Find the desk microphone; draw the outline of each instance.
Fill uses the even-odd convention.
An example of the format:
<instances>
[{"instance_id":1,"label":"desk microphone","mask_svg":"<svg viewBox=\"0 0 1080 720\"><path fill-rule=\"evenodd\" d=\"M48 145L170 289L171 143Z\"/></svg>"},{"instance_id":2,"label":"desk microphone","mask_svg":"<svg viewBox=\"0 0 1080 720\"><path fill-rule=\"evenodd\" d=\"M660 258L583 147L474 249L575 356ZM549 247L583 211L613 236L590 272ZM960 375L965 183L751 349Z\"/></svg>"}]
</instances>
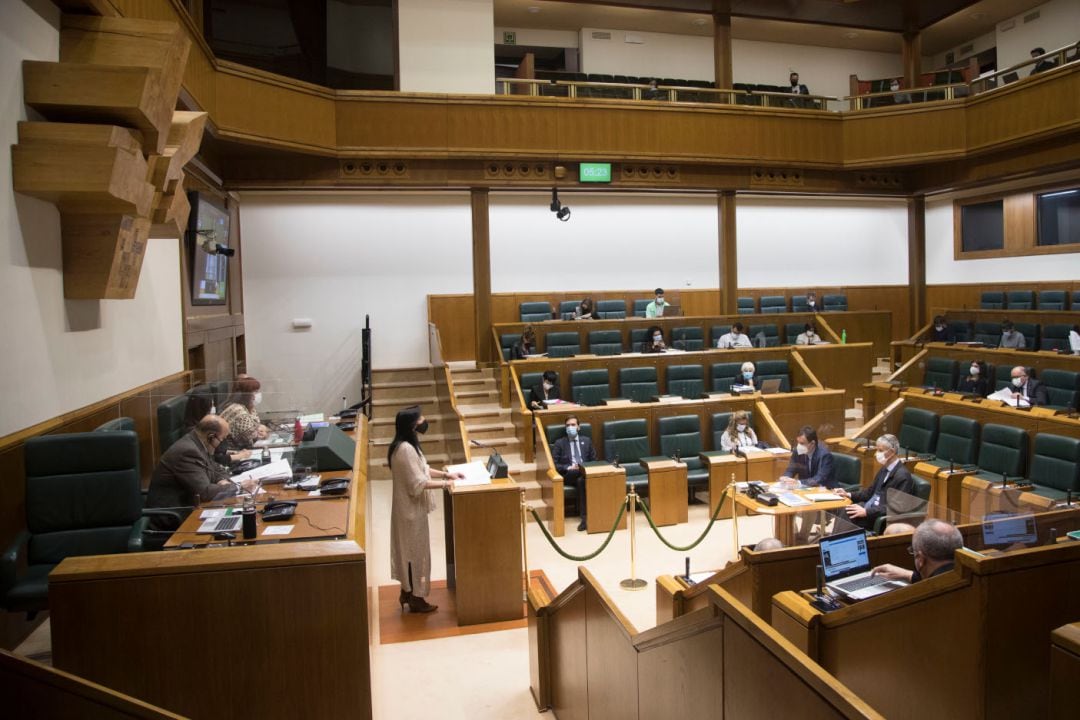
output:
<instances>
[{"instance_id":1,"label":"desk microphone","mask_svg":"<svg viewBox=\"0 0 1080 720\"><path fill-rule=\"evenodd\" d=\"M688 582L690 581L690 557L686 555L685 560L685 577Z\"/></svg>"},{"instance_id":2,"label":"desk microphone","mask_svg":"<svg viewBox=\"0 0 1080 720\"><path fill-rule=\"evenodd\" d=\"M745 451L740 445L735 445L733 449L735 456L744 459L744 480L749 486L749 460Z\"/></svg>"},{"instance_id":3,"label":"desk microphone","mask_svg":"<svg viewBox=\"0 0 1080 720\"><path fill-rule=\"evenodd\" d=\"M949 466L949 472L951 475L954 471L954 464L953 460L950 459Z\"/></svg>"}]
</instances>

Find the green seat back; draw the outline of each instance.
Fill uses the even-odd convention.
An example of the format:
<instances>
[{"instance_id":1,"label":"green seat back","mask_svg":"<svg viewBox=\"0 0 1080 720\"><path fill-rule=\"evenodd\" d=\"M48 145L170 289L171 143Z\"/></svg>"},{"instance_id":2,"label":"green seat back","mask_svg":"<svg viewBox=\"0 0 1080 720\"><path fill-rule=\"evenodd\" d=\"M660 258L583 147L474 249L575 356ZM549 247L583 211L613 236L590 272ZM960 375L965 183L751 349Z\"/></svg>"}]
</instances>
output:
<instances>
[{"instance_id":1,"label":"green seat back","mask_svg":"<svg viewBox=\"0 0 1080 720\"><path fill-rule=\"evenodd\" d=\"M949 391L955 389L957 383L958 367L958 362L952 359L937 357L932 357L927 359L925 367L923 386L938 388Z\"/></svg>"},{"instance_id":2,"label":"green seat back","mask_svg":"<svg viewBox=\"0 0 1080 720\"><path fill-rule=\"evenodd\" d=\"M1002 323L984 322L975 323L973 340L996 348L1000 343L1002 335Z\"/></svg>"},{"instance_id":3,"label":"green seat back","mask_svg":"<svg viewBox=\"0 0 1080 720\"><path fill-rule=\"evenodd\" d=\"M611 299L596 301L595 305L596 311L595 315L599 319L624 319L626 316L626 304L625 300Z\"/></svg>"},{"instance_id":4,"label":"green seat back","mask_svg":"<svg viewBox=\"0 0 1080 720\"><path fill-rule=\"evenodd\" d=\"M620 330L597 330L588 332L589 352L599 355L613 355L623 353L622 336Z\"/></svg>"},{"instance_id":5,"label":"green seat back","mask_svg":"<svg viewBox=\"0 0 1080 720\"><path fill-rule=\"evenodd\" d=\"M639 350L642 344L646 342L648 332L648 328L637 328L630 331L631 343L630 351L635 352Z\"/></svg>"},{"instance_id":6,"label":"green seat back","mask_svg":"<svg viewBox=\"0 0 1080 720\"><path fill-rule=\"evenodd\" d=\"M687 398L698 398L704 395L704 373L702 365L672 365L667 368L666 379L666 393L672 395L680 395Z\"/></svg>"},{"instance_id":7,"label":"green seat back","mask_svg":"<svg viewBox=\"0 0 1080 720\"><path fill-rule=\"evenodd\" d=\"M1067 324L1051 324L1042 326L1042 334L1039 347L1040 350L1069 350L1069 346L1068 337L1071 330L1071 326Z\"/></svg>"},{"instance_id":8,"label":"green seat back","mask_svg":"<svg viewBox=\"0 0 1080 720\"><path fill-rule=\"evenodd\" d=\"M846 488L853 486L859 486L861 483L861 475L862 467L860 458L855 456L838 453L833 453L834 471L834 479L839 487Z\"/></svg>"},{"instance_id":9,"label":"green seat back","mask_svg":"<svg viewBox=\"0 0 1080 720\"><path fill-rule=\"evenodd\" d=\"M903 450L918 454L932 454L935 450L938 431L938 416L929 410L908 407L904 409L898 439L904 455Z\"/></svg>"},{"instance_id":10,"label":"green seat back","mask_svg":"<svg viewBox=\"0 0 1080 720\"><path fill-rule=\"evenodd\" d=\"M1058 311L1065 310L1066 300L1066 293L1062 290L1046 290L1038 292L1037 307L1040 310L1056 310Z\"/></svg>"},{"instance_id":11,"label":"green seat back","mask_svg":"<svg viewBox=\"0 0 1080 720\"><path fill-rule=\"evenodd\" d=\"M1080 290L1074 290L1071 292L1070 303L1070 309L1076 311L1080 311Z\"/></svg>"},{"instance_id":12,"label":"green seat back","mask_svg":"<svg viewBox=\"0 0 1080 720\"><path fill-rule=\"evenodd\" d=\"M222 408L230 394L233 384L231 380L218 380L210 383L214 398L214 401L217 408Z\"/></svg>"},{"instance_id":13,"label":"green seat back","mask_svg":"<svg viewBox=\"0 0 1080 720\"><path fill-rule=\"evenodd\" d=\"M135 422L133 418L129 417L119 417L106 421L94 429L95 432L106 432L135 431Z\"/></svg>"},{"instance_id":14,"label":"green seat back","mask_svg":"<svg viewBox=\"0 0 1080 720\"><path fill-rule=\"evenodd\" d=\"M715 451L722 450L721 437L726 430L734 412L720 412L711 415L712 438L713 443L711 448ZM754 428L752 411L747 411L749 427Z\"/></svg>"},{"instance_id":15,"label":"green seat back","mask_svg":"<svg viewBox=\"0 0 1080 720\"><path fill-rule=\"evenodd\" d=\"M1077 409L1080 398L1080 372L1051 369L1043 369L1038 377L1047 390L1048 400L1048 405L1055 408L1072 409Z\"/></svg>"},{"instance_id":16,"label":"green seat back","mask_svg":"<svg viewBox=\"0 0 1080 720\"><path fill-rule=\"evenodd\" d=\"M535 387L541 385L543 378L543 372L529 372L520 374L519 381L521 389L524 395L524 400L528 403L530 390ZM559 388L558 372L556 375L555 387Z\"/></svg>"},{"instance_id":17,"label":"green seat back","mask_svg":"<svg viewBox=\"0 0 1080 720\"><path fill-rule=\"evenodd\" d=\"M781 379L780 392L789 392L791 388L790 372L787 360L761 360L756 365L756 373L760 381L772 379Z\"/></svg>"},{"instance_id":18,"label":"green seat back","mask_svg":"<svg viewBox=\"0 0 1080 720\"><path fill-rule=\"evenodd\" d=\"M1011 381L1011 371L1014 366L1010 364L995 365L992 375L994 379L994 391L999 390L1009 385Z\"/></svg>"},{"instance_id":19,"label":"green seat back","mask_svg":"<svg viewBox=\"0 0 1080 720\"><path fill-rule=\"evenodd\" d=\"M746 331L754 347L759 347L761 342L761 336L764 336L765 343L765 347L778 347L780 344L780 338L777 324L759 324L755 325L750 325Z\"/></svg>"},{"instance_id":20,"label":"green seat back","mask_svg":"<svg viewBox=\"0 0 1080 720\"><path fill-rule=\"evenodd\" d=\"M581 302L580 300L563 300L559 302L559 315L564 319L566 319L567 314L572 315Z\"/></svg>"},{"instance_id":21,"label":"green seat back","mask_svg":"<svg viewBox=\"0 0 1080 720\"><path fill-rule=\"evenodd\" d=\"M672 329L671 334L672 346L689 351L697 351L704 349L703 329L699 327L677 327Z\"/></svg>"},{"instance_id":22,"label":"green seat back","mask_svg":"<svg viewBox=\"0 0 1080 720\"><path fill-rule=\"evenodd\" d=\"M1035 436L1033 451L1028 479L1036 485L1053 489L1062 492L1071 491L1075 493L1080 492L1080 439L1057 435L1041 433Z\"/></svg>"},{"instance_id":23,"label":"green seat back","mask_svg":"<svg viewBox=\"0 0 1080 720\"><path fill-rule=\"evenodd\" d=\"M509 333L500 335L500 347L504 360L510 360L511 358L512 347L521 339L521 333Z\"/></svg>"},{"instance_id":24,"label":"green seat back","mask_svg":"<svg viewBox=\"0 0 1080 720\"><path fill-rule=\"evenodd\" d=\"M977 456L979 432L979 423L973 419L950 415L940 417L937 442L935 453L939 460L950 461L958 465L971 465L975 463Z\"/></svg>"},{"instance_id":25,"label":"green seat back","mask_svg":"<svg viewBox=\"0 0 1080 720\"><path fill-rule=\"evenodd\" d=\"M929 500L932 486L930 482L916 475L912 475L914 495L924 501Z\"/></svg>"},{"instance_id":26,"label":"green seat back","mask_svg":"<svg viewBox=\"0 0 1080 720\"><path fill-rule=\"evenodd\" d=\"M738 362L730 363L717 363L712 365L710 370L711 382L711 388L713 392L730 392L730 385L741 380L741 367L742 363Z\"/></svg>"},{"instance_id":27,"label":"green seat back","mask_svg":"<svg viewBox=\"0 0 1080 720\"><path fill-rule=\"evenodd\" d=\"M1003 309L1005 305L1005 296L1003 292L999 291L981 292L980 309Z\"/></svg>"},{"instance_id":28,"label":"green seat back","mask_svg":"<svg viewBox=\"0 0 1080 720\"><path fill-rule=\"evenodd\" d=\"M581 349L579 336L577 332L553 332L547 334L545 340L545 351L550 358L568 357L573 355L580 354Z\"/></svg>"},{"instance_id":29,"label":"green seat back","mask_svg":"<svg viewBox=\"0 0 1080 720\"><path fill-rule=\"evenodd\" d=\"M823 309L826 311L847 311L847 297L843 294L831 294L829 295L824 295L822 299Z\"/></svg>"},{"instance_id":30,"label":"green seat back","mask_svg":"<svg viewBox=\"0 0 1080 720\"><path fill-rule=\"evenodd\" d=\"M158 453L163 453L177 440L186 433L184 425L187 406L189 399L188 395L182 394L169 399L159 404L157 410Z\"/></svg>"},{"instance_id":31,"label":"green seat back","mask_svg":"<svg viewBox=\"0 0 1080 720\"><path fill-rule=\"evenodd\" d=\"M805 295L800 295L791 297L791 306L792 312L809 312L809 306Z\"/></svg>"},{"instance_id":32,"label":"green seat back","mask_svg":"<svg viewBox=\"0 0 1080 720\"><path fill-rule=\"evenodd\" d=\"M1038 324L1022 322L1018 322L1014 323L1014 329L1025 336L1025 348L1028 350L1035 350L1039 349L1040 333L1040 327Z\"/></svg>"},{"instance_id":33,"label":"green seat back","mask_svg":"<svg viewBox=\"0 0 1080 720\"><path fill-rule=\"evenodd\" d=\"M571 392L573 402L585 405L599 405L605 399L611 397L607 369L588 369L586 370L576 370L571 373Z\"/></svg>"},{"instance_id":34,"label":"green seat back","mask_svg":"<svg viewBox=\"0 0 1080 720\"><path fill-rule=\"evenodd\" d=\"M1007 307L1011 310L1029 310L1034 308L1035 294L1032 290L1025 290L1023 291L1009 291L1007 294Z\"/></svg>"},{"instance_id":35,"label":"green seat back","mask_svg":"<svg viewBox=\"0 0 1080 720\"><path fill-rule=\"evenodd\" d=\"M677 454L686 466L688 483L691 487L708 485L709 471L699 456L703 449L700 422L700 418L696 415L661 418L658 423L660 454L670 457Z\"/></svg>"},{"instance_id":36,"label":"green seat back","mask_svg":"<svg viewBox=\"0 0 1080 720\"><path fill-rule=\"evenodd\" d=\"M762 296L760 300L761 313L781 313L787 311L787 301L786 296Z\"/></svg>"},{"instance_id":37,"label":"green seat back","mask_svg":"<svg viewBox=\"0 0 1080 720\"><path fill-rule=\"evenodd\" d=\"M544 426L544 431L548 441L549 447L555 443L559 439L566 435L564 423L554 423ZM591 427L591 423L579 423L579 434L584 437L592 438Z\"/></svg>"},{"instance_id":38,"label":"green seat back","mask_svg":"<svg viewBox=\"0 0 1080 720\"><path fill-rule=\"evenodd\" d=\"M1022 476L1026 460L1028 440L1027 434L1023 429L997 424L989 423L982 426L977 463L981 471L998 476L1003 474L1013 477Z\"/></svg>"},{"instance_id":39,"label":"green seat back","mask_svg":"<svg viewBox=\"0 0 1080 720\"><path fill-rule=\"evenodd\" d=\"M520 321L528 323L545 321L552 319L552 308L549 302L534 302L523 302L519 304L519 311Z\"/></svg>"},{"instance_id":40,"label":"green seat back","mask_svg":"<svg viewBox=\"0 0 1080 720\"><path fill-rule=\"evenodd\" d=\"M648 366L646 367L631 367L619 369L619 396L638 402L647 402L659 394L657 379L657 371L655 367Z\"/></svg>"},{"instance_id":41,"label":"green seat back","mask_svg":"<svg viewBox=\"0 0 1080 720\"><path fill-rule=\"evenodd\" d=\"M754 314L756 311L754 297L739 297L737 300L737 310L738 314Z\"/></svg>"},{"instance_id":42,"label":"green seat back","mask_svg":"<svg viewBox=\"0 0 1080 720\"><path fill-rule=\"evenodd\" d=\"M646 419L627 419L603 422L603 430L605 459L611 462L617 458L620 464L626 467L627 476L646 473L638 464L640 459L651 455L646 423Z\"/></svg>"},{"instance_id":43,"label":"green seat back","mask_svg":"<svg viewBox=\"0 0 1080 720\"><path fill-rule=\"evenodd\" d=\"M786 323L784 327L786 344L791 345L795 344L799 335L803 333L805 329L805 323L801 322L797 322L795 323Z\"/></svg>"},{"instance_id":44,"label":"green seat back","mask_svg":"<svg viewBox=\"0 0 1080 720\"><path fill-rule=\"evenodd\" d=\"M973 327L971 322L966 320L953 320L947 322L947 326L952 330L958 342L964 342L971 341L973 337Z\"/></svg>"},{"instance_id":45,"label":"green seat back","mask_svg":"<svg viewBox=\"0 0 1080 720\"><path fill-rule=\"evenodd\" d=\"M647 306L654 300L652 299L637 299L633 301L633 316L638 317L646 317Z\"/></svg>"}]
</instances>

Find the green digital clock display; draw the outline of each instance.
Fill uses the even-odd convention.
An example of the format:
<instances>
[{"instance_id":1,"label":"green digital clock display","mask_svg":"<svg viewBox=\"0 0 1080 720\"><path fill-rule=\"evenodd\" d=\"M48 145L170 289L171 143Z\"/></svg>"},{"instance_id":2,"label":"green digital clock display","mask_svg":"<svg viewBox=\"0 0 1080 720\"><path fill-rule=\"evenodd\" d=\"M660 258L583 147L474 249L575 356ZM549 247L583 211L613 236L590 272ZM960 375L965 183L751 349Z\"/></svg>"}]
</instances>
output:
<instances>
[{"instance_id":1,"label":"green digital clock display","mask_svg":"<svg viewBox=\"0 0 1080 720\"><path fill-rule=\"evenodd\" d=\"M610 183L612 178L611 163L580 163L579 168L579 181L583 183Z\"/></svg>"}]
</instances>

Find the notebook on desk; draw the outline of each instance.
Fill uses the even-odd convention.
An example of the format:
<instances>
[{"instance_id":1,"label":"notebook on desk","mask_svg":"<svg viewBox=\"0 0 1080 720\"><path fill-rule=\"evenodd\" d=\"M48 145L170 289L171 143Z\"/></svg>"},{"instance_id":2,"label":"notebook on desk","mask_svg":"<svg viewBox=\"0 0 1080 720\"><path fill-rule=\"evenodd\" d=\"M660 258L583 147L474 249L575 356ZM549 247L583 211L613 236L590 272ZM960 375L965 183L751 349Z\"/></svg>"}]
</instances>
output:
<instances>
[{"instance_id":1,"label":"notebook on desk","mask_svg":"<svg viewBox=\"0 0 1080 720\"><path fill-rule=\"evenodd\" d=\"M853 600L862 600L906 586L904 582L871 575L872 568L869 561L866 532L860 529L823 538L819 542L822 568L826 587L835 594Z\"/></svg>"}]
</instances>

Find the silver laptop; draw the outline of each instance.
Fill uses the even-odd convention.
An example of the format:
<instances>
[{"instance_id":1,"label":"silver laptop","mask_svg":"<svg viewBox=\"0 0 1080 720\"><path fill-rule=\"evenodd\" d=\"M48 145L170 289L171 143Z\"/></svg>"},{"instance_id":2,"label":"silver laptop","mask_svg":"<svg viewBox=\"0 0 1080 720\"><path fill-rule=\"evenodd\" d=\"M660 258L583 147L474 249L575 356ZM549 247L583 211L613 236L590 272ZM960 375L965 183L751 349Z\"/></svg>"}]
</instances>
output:
<instances>
[{"instance_id":1,"label":"silver laptop","mask_svg":"<svg viewBox=\"0 0 1080 720\"><path fill-rule=\"evenodd\" d=\"M904 582L871 575L871 566L869 561L866 532L860 529L823 538L819 542L821 561L826 587L835 594L853 600L861 600L888 592L908 584Z\"/></svg>"},{"instance_id":2,"label":"silver laptop","mask_svg":"<svg viewBox=\"0 0 1080 720\"><path fill-rule=\"evenodd\" d=\"M760 393L764 394L774 394L779 393L782 384L782 380L778 378L773 378L769 379L765 379L761 383Z\"/></svg>"}]
</instances>

